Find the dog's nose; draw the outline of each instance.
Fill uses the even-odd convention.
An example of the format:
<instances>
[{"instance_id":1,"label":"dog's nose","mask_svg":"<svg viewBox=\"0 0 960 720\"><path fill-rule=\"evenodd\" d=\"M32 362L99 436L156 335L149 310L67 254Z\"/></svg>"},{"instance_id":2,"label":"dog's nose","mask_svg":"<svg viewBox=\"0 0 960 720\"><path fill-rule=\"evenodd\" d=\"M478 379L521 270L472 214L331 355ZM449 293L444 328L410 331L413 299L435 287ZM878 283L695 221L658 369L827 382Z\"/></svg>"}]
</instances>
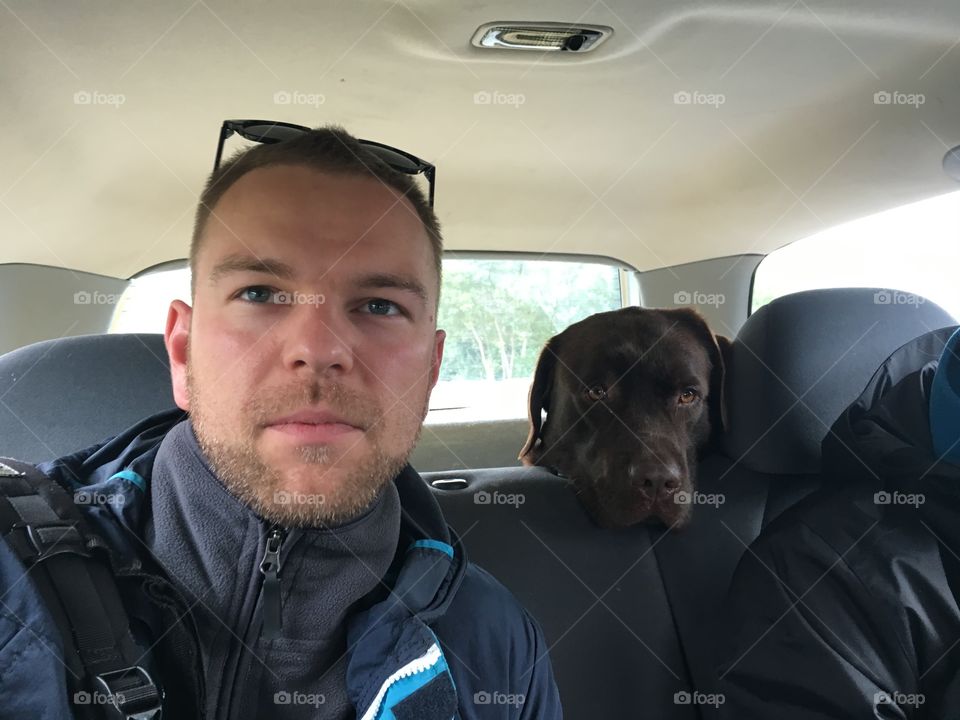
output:
<instances>
[{"instance_id":1,"label":"dog's nose","mask_svg":"<svg viewBox=\"0 0 960 720\"><path fill-rule=\"evenodd\" d=\"M672 463L654 466L646 465L630 465L628 472L630 479L647 495L651 498L655 498L663 494L671 494L681 488L681 475L679 467Z\"/></svg>"}]
</instances>

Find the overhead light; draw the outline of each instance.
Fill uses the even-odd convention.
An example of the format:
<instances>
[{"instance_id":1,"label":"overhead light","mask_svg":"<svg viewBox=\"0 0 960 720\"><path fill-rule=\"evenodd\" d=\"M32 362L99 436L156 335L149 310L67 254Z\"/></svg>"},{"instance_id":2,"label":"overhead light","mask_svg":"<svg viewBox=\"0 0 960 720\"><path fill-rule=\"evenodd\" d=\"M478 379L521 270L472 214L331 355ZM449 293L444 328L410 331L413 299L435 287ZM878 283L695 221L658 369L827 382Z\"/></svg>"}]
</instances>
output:
<instances>
[{"instance_id":1,"label":"overhead light","mask_svg":"<svg viewBox=\"0 0 960 720\"><path fill-rule=\"evenodd\" d=\"M483 25L478 28L471 41L473 46L484 49L530 50L544 52L553 52L557 51L583 53L594 49L613 34L613 29L606 26L571 24L553 22L497 22Z\"/></svg>"},{"instance_id":2,"label":"overhead light","mask_svg":"<svg viewBox=\"0 0 960 720\"><path fill-rule=\"evenodd\" d=\"M960 146L956 146L947 152L943 159L943 167L946 174L955 180L960 181Z\"/></svg>"}]
</instances>

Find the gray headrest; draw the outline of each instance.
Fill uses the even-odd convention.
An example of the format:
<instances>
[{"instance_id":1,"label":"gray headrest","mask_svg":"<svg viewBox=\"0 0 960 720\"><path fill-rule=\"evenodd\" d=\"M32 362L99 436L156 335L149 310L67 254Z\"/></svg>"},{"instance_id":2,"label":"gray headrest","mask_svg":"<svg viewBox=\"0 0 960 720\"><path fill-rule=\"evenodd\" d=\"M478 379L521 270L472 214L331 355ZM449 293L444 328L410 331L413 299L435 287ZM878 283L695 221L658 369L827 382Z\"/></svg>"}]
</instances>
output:
<instances>
[{"instance_id":1,"label":"gray headrest","mask_svg":"<svg viewBox=\"0 0 960 720\"><path fill-rule=\"evenodd\" d=\"M957 324L954 318L932 302L897 291L859 288L806 291L784 296L761 308L747 320L733 343L727 386L729 426L725 439L725 454L749 468L764 473L793 474L820 472L820 444L835 420L858 396L879 365L901 345L929 331Z\"/></svg>"},{"instance_id":2,"label":"gray headrest","mask_svg":"<svg viewBox=\"0 0 960 720\"><path fill-rule=\"evenodd\" d=\"M148 415L174 407L168 361L162 334L115 334L70 337L33 344L0 356L0 455L32 462L54 459L102 441L131 426Z\"/></svg>"}]
</instances>

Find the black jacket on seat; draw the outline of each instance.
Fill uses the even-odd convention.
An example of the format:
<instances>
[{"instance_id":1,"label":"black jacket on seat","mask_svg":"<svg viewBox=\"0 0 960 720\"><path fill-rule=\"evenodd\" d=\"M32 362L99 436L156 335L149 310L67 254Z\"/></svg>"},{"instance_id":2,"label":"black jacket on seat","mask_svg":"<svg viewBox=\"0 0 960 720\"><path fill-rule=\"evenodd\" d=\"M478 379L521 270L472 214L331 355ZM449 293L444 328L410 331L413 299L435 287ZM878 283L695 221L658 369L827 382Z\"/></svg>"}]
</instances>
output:
<instances>
[{"instance_id":1,"label":"black jacket on seat","mask_svg":"<svg viewBox=\"0 0 960 720\"><path fill-rule=\"evenodd\" d=\"M939 357L953 329L947 328L922 336L894 353L875 374L858 400L839 418L823 443L824 490L814 493L769 525L738 565L727 602L730 636L720 670L725 698L723 716L743 720L775 718L785 720L960 717L960 466L938 460L931 438L928 400Z\"/></svg>"}]
</instances>

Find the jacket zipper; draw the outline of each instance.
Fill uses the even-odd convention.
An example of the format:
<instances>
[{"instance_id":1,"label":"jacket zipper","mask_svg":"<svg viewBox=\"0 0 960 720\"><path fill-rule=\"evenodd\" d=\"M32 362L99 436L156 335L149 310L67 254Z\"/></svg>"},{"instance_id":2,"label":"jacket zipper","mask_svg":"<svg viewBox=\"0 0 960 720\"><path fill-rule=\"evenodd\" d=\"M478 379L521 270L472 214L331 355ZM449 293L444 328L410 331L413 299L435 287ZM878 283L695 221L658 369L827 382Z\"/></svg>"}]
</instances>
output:
<instances>
[{"instance_id":1,"label":"jacket zipper","mask_svg":"<svg viewBox=\"0 0 960 720\"><path fill-rule=\"evenodd\" d=\"M259 567L260 571L263 576L262 590L263 606L263 624L262 637L267 640L272 640L280 636L282 628L280 573L282 564L281 553L286 532L282 527L274 526L270 530L267 536L265 551Z\"/></svg>"},{"instance_id":2,"label":"jacket zipper","mask_svg":"<svg viewBox=\"0 0 960 720\"><path fill-rule=\"evenodd\" d=\"M229 691L226 697L224 717L234 717L231 713L233 708L245 709L242 696L249 688L238 687L249 660L244 650L255 648L258 638L255 623L258 605L262 607L263 629L264 637L269 640L279 637L282 623L281 588L281 577L280 572L283 560L299 537L299 533L295 531L289 533L279 525L272 525L267 529L265 547L258 566L260 581L244 626L244 632L240 637L242 642L234 642L235 648L229 652L227 667L231 656L237 655L233 678L229 685Z\"/></svg>"},{"instance_id":3,"label":"jacket zipper","mask_svg":"<svg viewBox=\"0 0 960 720\"><path fill-rule=\"evenodd\" d=\"M443 655L438 644L434 643L424 654L408 663L396 671L385 680L361 720L373 720L378 717L384 699L388 690L394 685L400 681L426 671L432 668L443 659Z\"/></svg>"}]
</instances>

